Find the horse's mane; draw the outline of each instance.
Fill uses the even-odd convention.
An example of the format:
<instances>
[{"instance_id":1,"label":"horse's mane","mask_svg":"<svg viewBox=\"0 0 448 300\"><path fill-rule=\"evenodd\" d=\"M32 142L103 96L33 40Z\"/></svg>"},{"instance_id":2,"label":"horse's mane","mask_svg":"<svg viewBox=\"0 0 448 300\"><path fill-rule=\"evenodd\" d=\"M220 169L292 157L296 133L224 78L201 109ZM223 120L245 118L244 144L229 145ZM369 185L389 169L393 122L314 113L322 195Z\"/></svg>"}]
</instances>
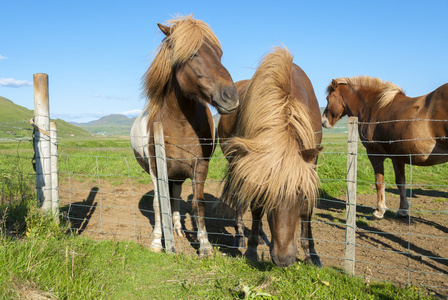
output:
<instances>
[{"instance_id":1,"label":"horse's mane","mask_svg":"<svg viewBox=\"0 0 448 300\"><path fill-rule=\"evenodd\" d=\"M372 88L370 89L380 90L377 99L380 108L384 107L390 103L394 99L397 94L405 94L402 88L391 82L387 81L383 81L382 79L373 77L365 76L357 76L350 78L346 77L342 77L334 80L339 84L345 84L349 85L355 89L361 87ZM330 94L333 90L332 84L330 84L327 89L327 93Z\"/></svg>"},{"instance_id":2,"label":"horse's mane","mask_svg":"<svg viewBox=\"0 0 448 300\"><path fill-rule=\"evenodd\" d=\"M265 56L241 97L242 99L236 126L237 132L233 138L229 139L225 155L232 157L226 177L222 200L233 208L247 208L253 200L255 206L263 207L264 211L268 212L279 205L287 206L296 201L301 197L307 197L311 208L316 199L319 179L312 165L307 163L302 157L300 150L316 148L313 131L307 107L291 95L291 78L293 63L293 58L286 48L275 47L273 51Z\"/></svg>"},{"instance_id":3,"label":"horse's mane","mask_svg":"<svg viewBox=\"0 0 448 300\"><path fill-rule=\"evenodd\" d=\"M209 26L202 21L194 19L192 14L188 16L179 16L173 19L166 21L165 24L170 27L170 34L164 38L157 50L157 54L142 79L143 92L143 96L147 98L147 103L146 108L149 112L148 120L151 120L162 105L166 94L170 92L169 88L172 77L172 73L174 68L184 64L197 52L206 40L221 51L221 46L219 41Z\"/></svg>"}]
</instances>

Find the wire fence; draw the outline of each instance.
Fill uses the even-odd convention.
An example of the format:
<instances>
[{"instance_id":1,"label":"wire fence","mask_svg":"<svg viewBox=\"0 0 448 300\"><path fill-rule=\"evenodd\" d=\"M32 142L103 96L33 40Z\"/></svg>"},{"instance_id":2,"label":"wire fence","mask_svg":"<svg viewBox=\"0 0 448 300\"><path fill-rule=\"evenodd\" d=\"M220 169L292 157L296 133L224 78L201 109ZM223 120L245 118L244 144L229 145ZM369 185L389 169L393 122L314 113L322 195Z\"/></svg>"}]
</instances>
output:
<instances>
[{"instance_id":1,"label":"wire fence","mask_svg":"<svg viewBox=\"0 0 448 300\"><path fill-rule=\"evenodd\" d=\"M399 196L391 163L386 161L385 173L386 201L390 208L382 221L372 221L367 219L376 207L375 181L373 171L363 146L358 142L357 167L357 191L355 237L355 275L363 277L366 282L387 281L404 285L421 286L440 296L446 297L448 293L448 249L447 244L448 222L448 200L447 166L443 164L430 167L406 166L406 185L410 206L410 218L402 219L393 218L399 205ZM58 139L59 191L61 216L67 220L72 232L99 240L104 239L131 240L146 246L151 243L154 220L153 202L154 190L150 177L137 163L128 139L99 138L81 139L63 137ZM324 266L331 266L342 269L346 260L346 224L347 208L346 204L347 168L347 134L345 128L341 128L341 133L333 134L325 130L323 143L324 149L318 161L318 173L321 180L321 194L312 221L312 226L316 249ZM14 191L13 185L21 185L22 191L35 189L34 174L31 162L33 158L32 130L30 126L14 124L14 130L24 132L21 136L9 134L11 123L0 123L0 188L2 205L20 197L20 191ZM219 210L222 179L228 162L218 147L210 162L209 175L205 183L205 196L206 206L205 221L210 241L225 255L239 255L245 251L233 246L235 219L223 216ZM175 248L177 253L196 254L199 246L191 203L193 194L191 179L184 183L181 199L172 199L180 202L180 211L184 236L175 236ZM248 210L243 217L246 228L245 233L248 237L252 217ZM263 244L259 249L259 257L269 260L269 247ZM263 229L271 241L268 224L265 219ZM299 246L298 259L303 259L303 251Z\"/></svg>"}]
</instances>

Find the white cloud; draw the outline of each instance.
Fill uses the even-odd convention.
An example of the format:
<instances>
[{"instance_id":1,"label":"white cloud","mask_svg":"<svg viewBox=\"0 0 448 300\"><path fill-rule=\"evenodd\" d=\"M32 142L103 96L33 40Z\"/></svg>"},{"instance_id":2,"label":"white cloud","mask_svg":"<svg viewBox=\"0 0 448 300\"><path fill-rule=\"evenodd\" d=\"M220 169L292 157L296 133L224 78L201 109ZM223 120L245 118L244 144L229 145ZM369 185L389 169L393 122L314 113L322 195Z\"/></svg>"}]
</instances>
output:
<instances>
[{"instance_id":1,"label":"white cloud","mask_svg":"<svg viewBox=\"0 0 448 300\"><path fill-rule=\"evenodd\" d=\"M18 80L11 78L0 78L0 86L11 87L17 88L26 86L30 86L34 85L30 82L26 80Z\"/></svg>"},{"instance_id":2,"label":"white cloud","mask_svg":"<svg viewBox=\"0 0 448 300\"><path fill-rule=\"evenodd\" d=\"M7 59L7 57L5 57L0 54L0 60Z\"/></svg>"},{"instance_id":3,"label":"white cloud","mask_svg":"<svg viewBox=\"0 0 448 300\"><path fill-rule=\"evenodd\" d=\"M142 110L140 109L136 109L132 110L126 111L119 113L122 114L128 117L133 118L131 117L136 117L140 114Z\"/></svg>"}]
</instances>

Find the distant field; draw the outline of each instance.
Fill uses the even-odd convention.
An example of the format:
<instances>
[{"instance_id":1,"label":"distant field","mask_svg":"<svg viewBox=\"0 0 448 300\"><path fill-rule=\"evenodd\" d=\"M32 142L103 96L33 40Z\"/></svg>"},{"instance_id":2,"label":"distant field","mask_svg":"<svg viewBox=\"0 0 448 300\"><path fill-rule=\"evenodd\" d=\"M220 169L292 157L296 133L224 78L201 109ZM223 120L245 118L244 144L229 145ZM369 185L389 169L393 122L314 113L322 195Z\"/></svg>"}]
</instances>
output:
<instances>
[{"instance_id":1,"label":"distant field","mask_svg":"<svg viewBox=\"0 0 448 300\"><path fill-rule=\"evenodd\" d=\"M128 137L66 137L59 139L59 168L62 176L72 173L94 175L99 171L105 174L110 174L119 181L120 176L127 174L134 176L141 176L142 170L135 160ZM318 171L321 182L321 190L335 197L346 194L346 167L347 137L345 133L330 133L324 132L323 145L324 149L318 160ZM413 167L412 178L409 176L411 171L408 165L406 169L407 179L412 181L415 186L422 185L429 189L436 189L440 186L447 186L446 168L444 164L430 167ZM358 163L358 193L365 193L370 194L375 193L374 186L374 173L362 144L358 143L359 154ZM1 142L0 147L0 154L9 154L7 157L0 155L0 162L8 161L21 160L26 166L30 165L29 160L32 155L32 147L30 142ZM212 180L221 180L224 176L228 164L218 146L210 165L208 178ZM394 173L391 161L386 159L385 170L385 179L391 188L395 188L394 183ZM18 165L16 163L5 163L1 167Z\"/></svg>"}]
</instances>

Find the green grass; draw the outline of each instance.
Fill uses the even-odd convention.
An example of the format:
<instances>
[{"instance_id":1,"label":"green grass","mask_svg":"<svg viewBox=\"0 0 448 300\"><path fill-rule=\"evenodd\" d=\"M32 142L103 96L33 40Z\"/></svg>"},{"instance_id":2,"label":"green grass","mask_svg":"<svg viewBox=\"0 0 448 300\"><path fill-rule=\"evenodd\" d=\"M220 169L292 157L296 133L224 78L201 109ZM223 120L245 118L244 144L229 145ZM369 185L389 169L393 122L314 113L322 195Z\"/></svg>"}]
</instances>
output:
<instances>
[{"instance_id":1,"label":"green grass","mask_svg":"<svg viewBox=\"0 0 448 300\"><path fill-rule=\"evenodd\" d=\"M422 292L413 288L402 289L387 283L365 283L361 278L345 275L339 270L328 268L318 268L298 263L286 268L276 268L269 262L253 263L241 258L230 258L218 253L212 257L200 259L195 256L162 254L153 253L143 246L132 242L103 241L99 242L79 237L42 235L15 240L2 236L0 242L0 299L22 299L27 293L57 299L174 299L252 299L258 295L258 299L286 299L424 299Z\"/></svg>"},{"instance_id":2,"label":"green grass","mask_svg":"<svg viewBox=\"0 0 448 300\"><path fill-rule=\"evenodd\" d=\"M229 258L218 252L214 257L199 260L196 256L157 254L150 252L146 247L132 242L94 241L64 233L67 223L60 226L41 216L35 206L34 177L31 162L33 152L31 142L1 142L0 147L0 299L21 299L33 294L58 299L116 299L177 298L246 299L293 299L313 298L322 299L423 299L422 293L414 288L401 289L386 283L364 283L361 278L347 276L339 270L328 268L317 268L298 263L288 268L276 268L269 262L253 264L241 258ZM68 139L62 138L59 144L59 177L65 181L69 176L88 181L104 177L118 186L129 177L148 182L149 177L136 162L128 138L102 138ZM322 182L321 192L333 198L346 194L346 137L343 133L324 137L324 153L320 156L318 172ZM375 193L373 172L362 145L359 143L358 193ZM413 184L447 185L443 165L433 167L412 168ZM222 180L227 166L227 162L218 146L210 165L208 180ZM394 177L391 163L386 164L386 180L393 188ZM368 221L358 219L357 223L361 225ZM445 202L442 198L437 202Z\"/></svg>"}]
</instances>

